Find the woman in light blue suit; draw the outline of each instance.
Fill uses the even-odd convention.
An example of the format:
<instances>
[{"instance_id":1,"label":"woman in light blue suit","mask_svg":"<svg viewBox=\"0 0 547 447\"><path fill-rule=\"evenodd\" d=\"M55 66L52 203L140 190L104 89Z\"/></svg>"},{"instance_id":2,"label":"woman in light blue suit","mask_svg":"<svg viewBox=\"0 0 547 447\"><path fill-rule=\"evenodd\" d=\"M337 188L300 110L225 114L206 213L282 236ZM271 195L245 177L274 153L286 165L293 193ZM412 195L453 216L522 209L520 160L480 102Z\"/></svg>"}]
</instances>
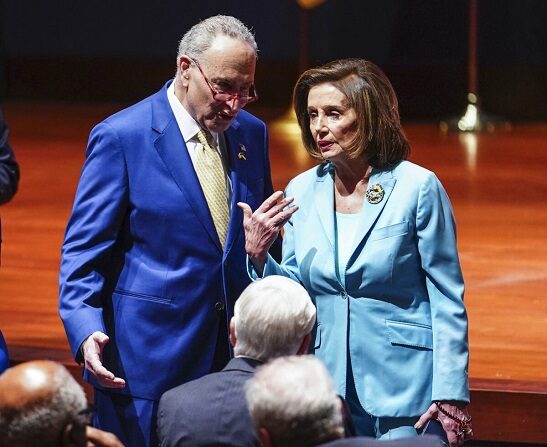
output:
<instances>
[{"instance_id":1,"label":"woman in light blue suit","mask_svg":"<svg viewBox=\"0 0 547 447\"><path fill-rule=\"evenodd\" d=\"M451 446L461 445L472 433L466 406L469 401L467 319L463 298L464 288L457 250L454 218L449 200L440 182L432 172L407 161L409 144L401 128L396 97L390 82L379 68L367 60L350 59L332 62L322 67L305 71L294 89L294 105L306 150L322 164L293 178L284 195L278 191L253 213L247 205L242 204L250 275L256 277L273 274L286 275L301 282L312 296L317 307L318 321L313 352L326 364L338 387L338 392L348 400L359 434L391 439L414 436L431 419L440 420ZM266 252L284 225L283 261L278 265Z\"/></svg>"}]
</instances>

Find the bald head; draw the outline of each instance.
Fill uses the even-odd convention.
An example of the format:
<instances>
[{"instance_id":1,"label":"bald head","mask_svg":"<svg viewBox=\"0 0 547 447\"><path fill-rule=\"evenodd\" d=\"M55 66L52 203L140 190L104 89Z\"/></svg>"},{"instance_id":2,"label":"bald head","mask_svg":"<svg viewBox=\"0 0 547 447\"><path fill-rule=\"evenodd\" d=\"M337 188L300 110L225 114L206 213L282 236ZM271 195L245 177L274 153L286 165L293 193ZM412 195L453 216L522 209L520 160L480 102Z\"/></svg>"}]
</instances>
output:
<instances>
[{"instance_id":1,"label":"bald head","mask_svg":"<svg viewBox=\"0 0 547 447\"><path fill-rule=\"evenodd\" d=\"M6 411L19 411L29 406L32 406L45 400L49 400L54 392L55 376L63 374L64 368L60 365L50 361L34 361L18 365L7 370L0 378L0 408Z\"/></svg>"},{"instance_id":2,"label":"bald head","mask_svg":"<svg viewBox=\"0 0 547 447\"><path fill-rule=\"evenodd\" d=\"M49 361L33 361L18 365L7 370L0 377L0 433L5 437L2 441L8 445L19 446L55 446L60 445L62 434L65 428L81 410L85 409L87 405L84 391L62 365Z\"/></svg>"}]
</instances>

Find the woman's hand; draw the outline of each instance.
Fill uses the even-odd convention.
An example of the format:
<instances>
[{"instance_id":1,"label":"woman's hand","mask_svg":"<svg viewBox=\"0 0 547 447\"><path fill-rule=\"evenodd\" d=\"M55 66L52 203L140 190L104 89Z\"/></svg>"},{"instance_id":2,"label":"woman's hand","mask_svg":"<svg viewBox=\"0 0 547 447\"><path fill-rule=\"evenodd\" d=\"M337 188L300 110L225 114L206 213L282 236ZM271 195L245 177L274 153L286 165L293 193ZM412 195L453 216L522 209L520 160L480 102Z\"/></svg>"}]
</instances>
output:
<instances>
[{"instance_id":1,"label":"woman's hand","mask_svg":"<svg viewBox=\"0 0 547 447\"><path fill-rule=\"evenodd\" d=\"M293 202L294 198L284 198L282 191L277 191L264 201L257 210L253 213L249 205L240 201L237 205L243 210L243 225L246 240L245 249L257 273L261 276L267 259L267 254L270 247L277 238L282 227L292 216L298 210L297 206L288 206Z\"/></svg>"},{"instance_id":2,"label":"woman's hand","mask_svg":"<svg viewBox=\"0 0 547 447\"><path fill-rule=\"evenodd\" d=\"M465 441L471 439L473 435L471 424L471 417L465 407L464 403L457 402L435 401L420 418L414 426L417 429L422 428L429 419L436 419L441 423L447 435L450 447L457 447L462 446Z\"/></svg>"}]
</instances>

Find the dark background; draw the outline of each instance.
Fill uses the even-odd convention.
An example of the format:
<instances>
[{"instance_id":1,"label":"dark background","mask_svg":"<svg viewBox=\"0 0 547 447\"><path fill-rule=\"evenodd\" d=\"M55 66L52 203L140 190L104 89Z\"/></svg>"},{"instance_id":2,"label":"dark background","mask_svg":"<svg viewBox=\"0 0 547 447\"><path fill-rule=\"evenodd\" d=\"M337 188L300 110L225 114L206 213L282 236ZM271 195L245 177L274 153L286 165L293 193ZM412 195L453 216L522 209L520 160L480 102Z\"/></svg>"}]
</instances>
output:
<instances>
[{"instance_id":1,"label":"dark background","mask_svg":"<svg viewBox=\"0 0 547 447\"><path fill-rule=\"evenodd\" d=\"M0 0L0 97L9 100L115 101L133 102L158 90L166 80L174 75L178 41L187 29L200 20L219 13L234 15L254 29L260 50L257 80L261 106L282 110L288 106L292 88L299 72L299 33L302 29L302 13L295 0L161 0L151 1L91 0L81 1L42 0ZM464 112L467 91L468 2L464 0L330 0L307 13L310 64L315 65L340 57L362 57L374 61L386 71L398 92L403 120L435 119ZM479 92L483 110L513 120L544 120L547 116L546 100L547 58L547 0L479 0Z\"/></svg>"}]
</instances>

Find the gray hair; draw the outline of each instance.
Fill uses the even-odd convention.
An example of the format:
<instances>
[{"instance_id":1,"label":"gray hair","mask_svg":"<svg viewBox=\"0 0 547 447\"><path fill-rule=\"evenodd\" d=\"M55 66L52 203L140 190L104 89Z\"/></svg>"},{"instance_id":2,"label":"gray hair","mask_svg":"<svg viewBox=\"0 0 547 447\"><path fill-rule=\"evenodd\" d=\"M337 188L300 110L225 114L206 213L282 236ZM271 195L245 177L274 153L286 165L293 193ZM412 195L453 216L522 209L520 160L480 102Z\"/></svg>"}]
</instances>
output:
<instances>
[{"instance_id":1,"label":"gray hair","mask_svg":"<svg viewBox=\"0 0 547 447\"><path fill-rule=\"evenodd\" d=\"M306 290L298 283L288 278L281 276L272 275L250 284L243 292L235 304L234 315L235 334L237 341L234 350L235 355L242 355L265 361L271 358L287 355L296 354L305 336L310 333L315 323L316 310Z\"/></svg>"},{"instance_id":2,"label":"gray hair","mask_svg":"<svg viewBox=\"0 0 547 447\"><path fill-rule=\"evenodd\" d=\"M253 33L238 19L232 16L216 15L200 22L187 31L180 41L178 50L177 61L177 67L179 58L183 55L187 55L193 59L198 59L200 55L210 47L215 37L219 35L223 35L248 43L252 48L256 56L258 49Z\"/></svg>"},{"instance_id":3,"label":"gray hair","mask_svg":"<svg viewBox=\"0 0 547 447\"><path fill-rule=\"evenodd\" d=\"M79 412L87 408L87 401L83 389L63 366L58 364L52 380L52 394L50 399L37 400L33 405L29 405L21 410L17 410L0 408L0 424L1 442L6 438L7 445L42 447L53 447L61 444L62 433L67 425L72 422Z\"/></svg>"},{"instance_id":4,"label":"gray hair","mask_svg":"<svg viewBox=\"0 0 547 447\"><path fill-rule=\"evenodd\" d=\"M314 445L343 437L343 427L341 402L336 393L334 384L324 365L314 356L302 356L280 357L259 368L254 376L247 382L246 389L247 404L256 430L263 428L267 430L274 444L290 447Z\"/></svg>"}]
</instances>

